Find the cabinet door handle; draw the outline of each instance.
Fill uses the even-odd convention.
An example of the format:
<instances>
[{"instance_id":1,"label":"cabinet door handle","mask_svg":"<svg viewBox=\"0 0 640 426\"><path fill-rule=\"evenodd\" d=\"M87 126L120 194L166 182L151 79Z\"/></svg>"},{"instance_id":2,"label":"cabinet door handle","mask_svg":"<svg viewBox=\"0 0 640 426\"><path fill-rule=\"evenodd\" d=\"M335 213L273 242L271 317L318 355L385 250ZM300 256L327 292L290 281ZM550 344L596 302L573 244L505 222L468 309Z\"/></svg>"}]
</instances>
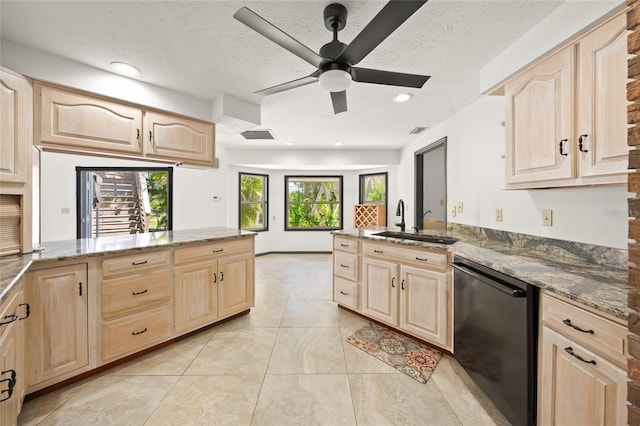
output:
<instances>
[{"instance_id":1,"label":"cabinet door handle","mask_svg":"<svg viewBox=\"0 0 640 426\"><path fill-rule=\"evenodd\" d=\"M570 319L566 319L562 322L566 325L574 329L583 333L595 334L594 330L591 329L587 330L577 326L573 324L572 323Z\"/></svg>"},{"instance_id":2,"label":"cabinet door handle","mask_svg":"<svg viewBox=\"0 0 640 426\"><path fill-rule=\"evenodd\" d=\"M8 371L3 371L1 374L3 375L7 373L11 372L11 378L5 379L0 380L0 384L6 382L8 383L7 389L4 390L0 392L2 394L7 394L7 396L1 399L0 398L0 402L6 401L12 397L14 389L16 382L16 374L15 370L6 370Z\"/></svg>"},{"instance_id":3,"label":"cabinet door handle","mask_svg":"<svg viewBox=\"0 0 640 426\"><path fill-rule=\"evenodd\" d=\"M567 143L568 141L568 139L564 138L566 139L561 139L559 143L559 151L560 155L565 156L569 155L568 154L568 153L564 151L566 141Z\"/></svg>"},{"instance_id":4,"label":"cabinet door handle","mask_svg":"<svg viewBox=\"0 0 640 426\"><path fill-rule=\"evenodd\" d=\"M134 266L143 265L148 263L148 260L144 260L142 261L134 262L130 263Z\"/></svg>"},{"instance_id":5,"label":"cabinet door handle","mask_svg":"<svg viewBox=\"0 0 640 426\"><path fill-rule=\"evenodd\" d=\"M149 330L145 327L143 330L136 332L132 332L131 334L135 336L135 335L139 335L144 333Z\"/></svg>"},{"instance_id":6,"label":"cabinet door handle","mask_svg":"<svg viewBox=\"0 0 640 426\"><path fill-rule=\"evenodd\" d=\"M220 277L220 282L222 282L224 278L224 276L223 272L220 272L221 278Z\"/></svg>"},{"instance_id":7,"label":"cabinet door handle","mask_svg":"<svg viewBox=\"0 0 640 426\"><path fill-rule=\"evenodd\" d=\"M17 320L18 318L19 317L15 314L11 314L13 315L7 315L3 318L5 321L0 322L0 326L9 324Z\"/></svg>"},{"instance_id":8,"label":"cabinet door handle","mask_svg":"<svg viewBox=\"0 0 640 426\"><path fill-rule=\"evenodd\" d=\"M215 249L211 252L215 253L218 253L223 252L224 248L220 248L219 249Z\"/></svg>"},{"instance_id":9,"label":"cabinet door handle","mask_svg":"<svg viewBox=\"0 0 640 426\"><path fill-rule=\"evenodd\" d=\"M594 360L590 360L588 361L573 351L572 347L567 347L565 348L564 348L566 352L574 357L579 360L585 363L596 365L596 361Z\"/></svg>"},{"instance_id":10,"label":"cabinet door handle","mask_svg":"<svg viewBox=\"0 0 640 426\"><path fill-rule=\"evenodd\" d=\"M588 151L588 149L583 149L583 145L585 141L586 143L586 139L588 136L587 134L583 134L579 136L578 144L579 146L579 151L585 153L589 152Z\"/></svg>"},{"instance_id":11,"label":"cabinet door handle","mask_svg":"<svg viewBox=\"0 0 640 426\"><path fill-rule=\"evenodd\" d=\"M404 278L401 282L401 289L404 290L405 290L404 283L405 285L405 280Z\"/></svg>"},{"instance_id":12,"label":"cabinet door handle","mask_svg":"<svg viewBox=\"0 0 640 426\"><path fill-rule=\"evenodd\" d=\"M82 296L83 294L83 289L82 282L80 282L78 283L79 289L79 296Z\"/></svg>"},{"instance_id":13,"label":"cabinet door handle","mask_svg":"<svg viewBox=\"0 0 640 426\"><path fill-rule=\"evenodd\" d=\"M20 307L24 306L25 308L25 313L24 317L17 318L20 320L24 320L30 317L30 305L27 303L22 303L17 306Z\"/></svg>"},{"instance_id":14,"label":"cabinet door handle","mask_svg":"<svg viewBox=\"0 0 640 426\"><path fill-rule=\"evenodd\" d=\"M152 133L153 132L149 131L149 142L153 141L152 140Z\"/></svg>"},{"instance_id":15,"label":"cabinet door handle","mask_svg":"<svg viewBox=\"0 0 640 426\"><path fill-rule=\"evenodd\" d=\"M339 265L344 268L349 268L349 265L341 264Z\"/></svg>"},{"instance_id":16,"label":"cabinet door handle","mask_svg":"<svg viewBox=\"0 0 640 426\"><path fill-rule=\"evenodd\" d=\"M215 272L213 275L213 282L214 284L217 283L217 275Z\"/></svg>"},{"instance_id":17,"label":"cabinet door handle","mask_svg":"<svg viewBox=\"0 0 640 426\"><path fill-rule=\"evenodd\" d=\"M383 252L383 250L379 250L375 249L374 250L373 249L374 253L382 254Z\"/></svg>"},{"instance_id":18,"label":"cabinet door handle","mask_svg":"<svg viewBox=\"0 0 640 426\"><path fill-rule=\"evenodd\" d=\"M132 292L132 296L133 294L134 296L144 294L148 292L148 289L144 289L146 290L136 292Z\"/></svg>"},{"instance_id":19,"label":"cabinet door handle","mask_svg":"<svg viewBox=\"0 0 640 426\"><path fill-rule=\"evenodd\" d=\"M396 287L395 284L395 277L392 277L391 285L393 289L394 288Z\"/></svg>"},{"instance_id":20,"label":"cabinet door handle","mask_svg":"<svg viewBox=\"0 0 640 426\"><path fill-rule=\"evenodd\" d=\"M140 130L138 127L136 130L136 140L140 140Z\"/></svg>"},{"instance_id":21,"label":"cabinet door handle","mask_svg":"<svg viewBox=\"0 0 640 426\"><path fill-rule=\"evenodd\" d=\"M424 258L418 257L417 256L414 258L418 261L422 261L425 262L429 260L428 258Z\"/></svg>"},{"instance_id":22,"label":"cabinet door handle","mask_svg":"<svg viewBox=\"0 0 640 426\"><path fill-rule=\"evenodd\" d=\"M345 296L350 294L348 292L340 291L340 294L345 295Z\"/></svg>"}]
</instances>

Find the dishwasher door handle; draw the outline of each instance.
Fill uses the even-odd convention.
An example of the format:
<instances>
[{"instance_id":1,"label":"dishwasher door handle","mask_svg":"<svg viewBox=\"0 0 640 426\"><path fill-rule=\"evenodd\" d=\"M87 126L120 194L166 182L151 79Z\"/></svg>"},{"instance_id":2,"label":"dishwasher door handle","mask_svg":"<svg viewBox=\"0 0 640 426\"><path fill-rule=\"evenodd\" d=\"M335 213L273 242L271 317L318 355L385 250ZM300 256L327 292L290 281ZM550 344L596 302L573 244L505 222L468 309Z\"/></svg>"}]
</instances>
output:
<instances>
[{"instance_id":1,"label":"dishwasher door handle","mask_svg":"<svg viewBox=\"0 0 640 426\"><path fill-rule=\"evenodd\" d=\"M526 291L508 284L479 273L475 271L458 264L451 263L450 265L454 268L479 280L495 289L512 297L518 297L516 298L526 297L527 294Z\"/></svg>"}]
</instances>

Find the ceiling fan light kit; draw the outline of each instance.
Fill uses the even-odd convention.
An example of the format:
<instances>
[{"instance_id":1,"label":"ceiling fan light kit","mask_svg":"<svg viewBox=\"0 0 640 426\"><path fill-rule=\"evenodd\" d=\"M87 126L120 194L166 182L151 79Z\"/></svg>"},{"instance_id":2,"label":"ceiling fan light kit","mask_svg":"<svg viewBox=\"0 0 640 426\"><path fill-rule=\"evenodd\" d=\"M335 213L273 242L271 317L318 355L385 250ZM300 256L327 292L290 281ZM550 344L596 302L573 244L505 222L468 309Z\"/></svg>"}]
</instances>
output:
<instances>
[{"instance_id":1,"label":"ceiling fan light kit","mask_svg":"<svg viewBox=\"0 0 640 426\"><path fill-rule=\"evenodd\" d=\"M232 16L236 19L317 68L311 75L288 82L256 92L269 95L320 81L321 87L330 92L333 108L335 114L347 111L346 91L352 81L404 87L421 88L430 76L410 74L354 67L421 7L427 0L391 0L381 10L364 28L349 45L340 42L337 37L339 31L345 27L347 19L347 10L343 5L336 3L328 5L324 10L325 27L333 33L333 40L323 46L318 55L307 47L246 7L241 8Z\"/></svg>"}]
</instances>

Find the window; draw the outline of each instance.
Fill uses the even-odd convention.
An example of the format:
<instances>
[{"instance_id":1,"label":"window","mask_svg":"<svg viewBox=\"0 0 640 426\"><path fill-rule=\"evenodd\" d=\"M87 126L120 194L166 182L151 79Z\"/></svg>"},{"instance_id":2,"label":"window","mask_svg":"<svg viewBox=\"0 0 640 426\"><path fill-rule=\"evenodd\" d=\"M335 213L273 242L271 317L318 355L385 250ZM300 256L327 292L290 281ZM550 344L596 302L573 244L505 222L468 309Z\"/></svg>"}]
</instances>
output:
<instances>
[{"instance_id":1,"label":"window","mask_svg":"<svg viewBox=\"0 0 640 426\"><path fill-rule=\"evenodd\" d=\"M239 227L244 230L259 231L264 231L268 230L268 176L266 175L243 173L239 173Z\"/></svg>"},{"instance_id":2,"label":"window","mask_svg":"<svg viewBox=\"0 0 640 426\"><path fill-rule=\"evenodd\" d=\"M359 204L387 204L387 179L388 173L384 173L360 175L359 188Z\"/></svg>"},{"instance_id":3,"label":"window","mask_svg":"<svg viewBox=\"0 0 640 426\"><path fill-rule=\"evenodd\" d=\"M342 176L285 176L285 207L286 215L285 230L333 230L342 228L342 194L343 180Z\"/></svg>"},{"instance_id":4,"label":"window","mask_svg":"<svg viewBox=\"0 0 640 426\"><path fill-rule=\"evenodd\" d=\"M105 236L132 234L157 231L172 230L172 168L87 167L76 167L77 195L77 238L87 238Z\"/></svg>"}]
</instances>

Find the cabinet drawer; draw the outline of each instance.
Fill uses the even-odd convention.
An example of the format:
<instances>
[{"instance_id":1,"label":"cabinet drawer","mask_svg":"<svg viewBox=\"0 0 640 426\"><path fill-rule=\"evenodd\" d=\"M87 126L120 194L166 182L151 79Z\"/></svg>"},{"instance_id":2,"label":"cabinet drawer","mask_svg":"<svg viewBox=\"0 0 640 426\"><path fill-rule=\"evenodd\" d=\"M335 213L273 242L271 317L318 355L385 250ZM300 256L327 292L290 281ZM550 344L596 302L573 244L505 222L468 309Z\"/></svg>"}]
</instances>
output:
<instances>
[{"instance_id":1,"label":"cabinet drawer","mask_svg":"<svg viewBox=\"0 0 640 426\"><path fill-rule=\"evenodd\" d=\"M334 279L334 301L338 303L354 309L358 309L357 287L357 283L345 280L336 276Z\"/></svg>"},{"instance_id":2,"label":"cabinet drawer","mask_svg":"<svg viewBox=\"0 0 640 426\"><path fill-rule=\"evenodd\" d=\"M358 280L358 255L354 254L345 253L339 252L334 252L334 274L341 277L352 280Z\"/></svg>"},{"instance_id":3,"label":"cabinet drawer","mask_svg":"<svg viewBox=\"0 0 640 426\"><path fill-rule=\"evenodd\" d=\"M174 251L174 260L176 264L180 264L195 261L207 259L211 258L212 256L232 254L232 253L251 252L251 239L245 238L240 239L229 240L192 246L176 249Z\"/></svg>"},{"instance_id":4,"label":"cabinet drawer","mask_svg":"<svg viewBox=\"0 0 640 426\"><path fill-rule=\"evenodd\" d=\"M154 271L143 274L131 275L109 280L102 281L102 312L103 318L107 318L132 311L165 303L171 301L171 270L167 268L159 271Z\"/></svg>"},{"instance_id":5,"label":"cabinet drawer","mask_svg":"<svg viewBox=\"0 0 640 426\"><path fill-rule=\"evenodd\" d=\"M126 273L136 273L140 271L144 271L170 265L171 255L169 250L161 250L157 251L143 252L139 254L135 254L105 259L102 262L102 274L103 278Z\"/></svg>"},{"instance_id":6,"label":"cabinet drawer","mask_svg":"<svg viewBox=\"0 0 640 426\"><path fill-rule=\"evenodd\" d=\"M167 339L171 336L171 314L170 305L169 305L129 316L119 319L103 323L103 359L108 360L121 355L141 350Z\"/></svg>"},{"instance_id":7,"label":"cabinet drawer","mask_svg":"<svg viewBox=\"0 0 640 426\"><path fill-rule=\"evenodd\" d=\"M392 245L364 242L363 245L363 254L370 256L386 259L391 258L396 259L402 262L425 266L431 269L435 269L445 271L448 266L448 257L447 253L442 253L425 250L412 249L400 247Z\"/></svg>"},{"instance_id":8,"label":"cabinet drawer","mask_svg":"<svg viewBox=\"0 0 640 426\"><path fill-rule=\"evenodd\" d=\"M566 336L590 349L608 357L619 365L626 365L627 341L626 343L627 328L575 305L548 295L544 294L542 301L542 310L541 314L543 323L550 326Z\"/></svg>"},{"instance_id":9,"label":"cabinet drawer","mask_svg":"<svg viewBox=\"0 0 640 426\"><path fill-rule=\"evenodd\" d=\"M358 241L354 239L344 238L335 236L334 239L334 250L339 250L353 253L357 253L358 249Z\"/></svg>"}]
</instances>

